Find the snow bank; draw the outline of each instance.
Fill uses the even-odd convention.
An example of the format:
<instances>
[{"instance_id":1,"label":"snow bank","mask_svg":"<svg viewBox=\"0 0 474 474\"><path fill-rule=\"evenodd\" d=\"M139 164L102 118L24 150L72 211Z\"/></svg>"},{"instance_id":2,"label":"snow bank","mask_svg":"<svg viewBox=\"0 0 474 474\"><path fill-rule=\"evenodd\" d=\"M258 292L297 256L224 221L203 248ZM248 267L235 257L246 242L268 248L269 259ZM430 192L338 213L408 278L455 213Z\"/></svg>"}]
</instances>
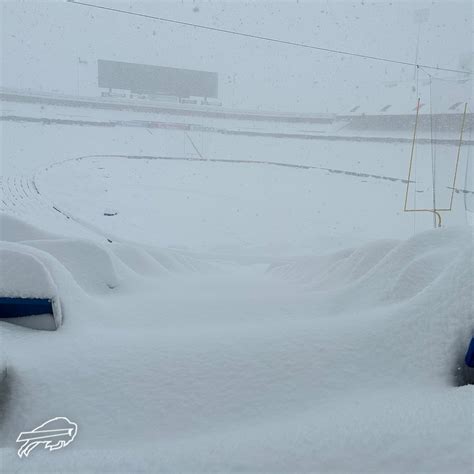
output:
<instances>
[{"instance_id":1,"label":"snow bank","mask_svg":"<svg viewBox=\"0 0 474 474\"><path fill-rule=\"evenodd\" d=\"M302 282L320 301L318 312L332 317L352 311L356 313L369 312L384 323L370 344L375 348L382 340L383 350L377 349L378 362L369 364L375 367L383 360L385 364L384 372L393 371L401 378L416 376L436 380L451 381L474 330L474 314L473 307L474 281L473 243L471 227L438 229L419 234L406 241L384 241L371 243L356 249L352 249L324 257L302 258L273 265L268 271L285 279Z\"/></svg>"},{"instance_id":2,"label":"snow bank","mask_svg":"<svg viewBox=\"0 0 474 474\"><path fill-rule=\"evenodd\" d=\"M97 292L102 293L119 286L121 278L119 274L118 263L117 259L114 254L107 249L101 244L83 240L61 239L54 240L26 241L23 244L45 251L62 263L74 277L77 282L86 292L93 293Z\"/></svg>"},{"instance_id":3,"label":"snow bank","mask_svg":"<svg viewBox=\"0 0 474 474\"><path fill-rule=\"evenodd\" d=\"M0 241L17 242L25 240L33 239L35 240L55 238L55 235L39 229L15 217L4 213L0 213Z\"/></svg>"},{"instance_id":4,"label":"snow bank","mask_svg":"<svg viewBox=\"0 0 474 474\"><path fill-rule=\"evenodd\" d=\"M0 296L4 297L19 298L43 298L51 300L53 308L53 314L56 328L62 324L62 314L58 290L49 271L46 267L39 259L32 255L22 252L20 246L16 250L9 248L0 248Z\"/></svg>"},{"instance_id":5,"label":"snow bank","mask_svg":"<svg viewBox=\"0 0 474 474\"><path fill-rule=\"evenodd\" d=\"M43 264L43 263L33 256L17 250L0 248L0 266L2 270L0 273L0 294L5 297L36 298L49 298L57 296L57 289L49 272Z\"/></svg>"},{"instance_id":6,"label":"snow bank","mask_svg":"<svg viewBox=\"0 0 474 474\"><path fill-rule=\"evenodd\" d=\"M139 274L150 275L154 275L161 274L167 271L167 266L160 262L164 258L155 258L147 251L140 247L125 243L114 243L111 246L112 252L126 265L135 272Z\"/></svg>"},{"instance_id":7,"label":"snow bank","mask_svg":"<svg viewBox=\"0 0 474 474\"><path fill-rule=\"evenodd\" d=\"M274 264L269 270L274 273L286 278L294 279L302 283L311 282L312 288L322 290L333 289L343 287L361 277L369 271L391 250L397 245L400 241L388 240L381 240L355 248L345 249L332 254L320 256L307 256L290 259L281 263Z\"/></svg>"},{"instance_id":8,"label":"snow bank","mask_svg":"<svg viewBox=\"0 0 474 474\"><path fill-rule=\"evenodd\" d=\"M405 241L381 240L325 256L288 258L268 269L267 264L229 265L221 272L216 261L204 272L198 259L183 253L118 243L102 244L65 239L2 243L2 248L36 258L49 273L63 301L67 322L59 333L43 335L33 331L18 333L16 327L1 324L2 340L9 358L9 389L15 402L8 405L8 416L0 428L3 462L13 472L137 471L160 472L468 472L472 467L472 386L457 387L456 375L474 328L472 303L473 285L472 237L470 228L446 228L423 233ZM79 425L79 436L71 446L55 454L37 451L23 464L16 455L15 436L54 416L67 416ZM76 253L84 254L84 266L95 268L95 258L107 266L88 291L77 283L89 277ZM118 288L98 291L113 274L120 280Z\"/></svg>"},{"instance_id":9,"label":"snow bank","mask_svg":"<svg viewBox=\"0 0 474 474\"><path fill-rule=\"evenodd\" d=\"M57 309L57 327L61 324L62 319L60 306L66 311L79 300L100 296L119 294L128 288L133 281L143 284L146 277L155 277L171 271L192 271L205 265L193 257L181 256L177 251L161 250L151 247L144 249L131 243L107 242L66 238L43 231L10 215L0 214L1 231L0 250L0 295L13 297L50 298Z\"/></svg>"}]
</instances>

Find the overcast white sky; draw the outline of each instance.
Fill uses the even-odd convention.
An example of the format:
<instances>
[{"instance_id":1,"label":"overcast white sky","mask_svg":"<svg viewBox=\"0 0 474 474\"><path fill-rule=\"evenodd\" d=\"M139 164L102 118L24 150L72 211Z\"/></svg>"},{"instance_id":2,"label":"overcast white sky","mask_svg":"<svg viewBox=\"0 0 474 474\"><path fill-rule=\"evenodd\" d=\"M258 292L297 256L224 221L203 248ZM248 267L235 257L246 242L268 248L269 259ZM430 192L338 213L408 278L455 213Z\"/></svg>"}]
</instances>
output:
<instances>
[{"instance_id":1,"label":"overcast white sky","mask_svg":"<svg viewBox=\"0 0 474 474\"><path fill-rule=\"evenodd\" d=\"M316 112L343 112L360 102L389 103L394 100L412 101L413 68L376 62L216 33L93 9L61 1L2 1L2 86L54 90L83 95L98 95L97 80L97 58L215 71L220 75L220 95L224 105L241 107ZM419 62L455 68L472 55L472 1L351 1L222 2L218 1L124 2L98 0L88 2L164 17L320 46L409 61L415 61L418 26L415 20L415 10L425 8L430 10L428 21L420 26ZM388 87L392 81L403 81L399 87ZM77 57L87 62L78 65Z\"/></svg>"}]
</instances>

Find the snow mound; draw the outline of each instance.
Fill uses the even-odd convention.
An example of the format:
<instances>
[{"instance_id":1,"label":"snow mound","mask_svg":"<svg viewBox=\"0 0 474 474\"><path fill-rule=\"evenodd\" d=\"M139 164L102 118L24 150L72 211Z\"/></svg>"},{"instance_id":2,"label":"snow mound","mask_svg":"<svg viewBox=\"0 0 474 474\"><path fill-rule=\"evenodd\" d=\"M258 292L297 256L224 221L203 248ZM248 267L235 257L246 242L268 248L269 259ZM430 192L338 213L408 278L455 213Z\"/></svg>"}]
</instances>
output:
<instances>
[{"instance_id":1,"label":"snow mound","mask_svg":"<svg viewBox=\"0 0 474 474\"><path fill-rule=\"evenodd\" d=\"M4 213L0 213L0 241L17 242L30 239L34 240L51 239L56 237L54 234L41 230L15 217Z\"/></svg>"},{"instance_id":2,"label":"snow mound","mask_svg":"<svg viewBox=\"0 0 474 474\"><path fill-rule=\"evenodd\" d=\"M183 251L169 250L165 250L154 247L145 246L146 251L162 266L171 272L178 271L204 272L210 269L214 269L217 267L212 263L204 260L194 255L190 255Z\"/></svg>"},{"instance_id":3,"label":"snow mound","mask_svg":"<svg viewBox=\"0 0 474 474\"><path fill-rule=\"evenodd\" d=\"M28 254L18 250L4 248L0 248L0 267L2 270L0 273L0 296L4 297L19 298L41 298L50 299L53 303L55 309L54 316L56 327L60 327L62 320L62 316L59 301L58 290L49 271L43 263L33 255Z\"/></svg>"},{"instance_id":4,"label":"snow mound","mask_svg":"<svg viewBox=\"0 0 474 474\"><path fill-rule=\"evenodd\" d=\"M432 382L437 379L445 383L452 383L452 375L462 363L462 356L474 331L473 290L473 244L471 228L446 228L421 233L406 241L385 241L368 244L358 249L351 249L328 256L305 259L300 258L273 265L268 271L291 281L303 282L307 292L313 295L317 302L315 316L329 315L332 319L349 313L371 315L374 319L370 336L363 337L365 342L357 341L362 347L353 347L355 352L372 354L367 363L367 370L380 371L383 366L384 376L395 375L399 379L426 377Z\"/></svg>"},{"instance_id":5,"label":"snow mound","mask_svg":"<svg viewBox=\"0 0 474 474\"><path fill-rule=\"evenodd\" d=\"M112 252L126 265L136 273L147 275L153 275L160 274L166 271L167 269L160 261L142 248L130 244L120 243L113 243L111 247Z\"/></svg>"},{"instance_id":6,"label":"snow mound","mask_svg":"<svg viewBox=\"0 0 474 474\"><path fill-rule=\"evenodd\" d=\"M21 252L9 249L0 249L0 267L3 269L0 273L0 294L5 297L14 297L49 298L57 295L57 289L53 281L49 272L43 264L36 257Z\"/></svg>"},{"instance_id":7,"label":"snow mound","mask_svg":"<svg viewBox=\"0 0 474 474\"><path fill-rule=\"evenodd\" d=\"M327 256L315 257L300 257L272 265L268 271L284 278L305 283L312 290L335 294L340 297L342 293L354 303L357 299L360 304L395 303L411 298L425 289L446 270L461 255L472 253L472 232L470 228L447 228L421 233L405 241L385 240L373 242L354 249L348 249ZM464 262L467 267L472 260L468 259Z\"/></svg>"},{"instance_id":8,"label":"snow mound","mask_svg":"<svg viewBox=\"0 0 474 474\"><path fill-rule=\"evenodd\" d=\"M311 283L313 288L322 290L338 288L342 287L362 277L368 272L390 251L400 242L389 240L383 240L355 248L345 249L332 254L321 256L305 256L292 259L283 263L274 264L270 269L270 271L283 277L293 279L302 283Z\"/></svg>"},{"instance_id":9,"label":"snow mound","mask_svg":"<svg viewBox=\"0 0 474 474\"><path fill-rule=\"evenodd\" d=\"M205 265L196 258L183 255L171 250L162 250L151 247L145 249L130 243L109 242L70 238L66 238L45 232L16 218L0 213L1 232L0 249L0 296L50 298L57 302L61 296L61 305L66 312L79 299L83 300L95 296L116 294L126 290L134 280L144 284L144 278L158 276L164 273L179 271L194 271Z\"/></svg>"},{"instance_id":10,"label":"snow mound","mask_svg":"<svg viewBox=\"0 0 474 474\"><path fill-rule=\"evenodd\" d=\"M65 266L80 286L88 293L102 293L119 286L121 279L120 272L119 261L116 256L102 245L94 242L82 240L68 239L59 239L55 240L25 241L24 244L44 251L50 254Z\"/></svg>"},{"instance_id":11,"label":"snow mound","mask_svg":"<svg viewBox=\"0 0 474 474\"><path fill-rule=\"evenodd\" d=\"M16 400L8 409L9 417L0 432L7 441L4 458L12 470L38 472L87 470L97 472L132 465L145 472L205 472L412 472L415 465L419 472L468 472L472 465L472 387L455 387L454 378L472 333L472 241L470 228L435 230L404 241L379 241L323 257L288 259L265 272L265 265L231 265L226 272L189 272L149 284L145 291L138 286L119 298L94 294L92 306L69 298L65 305L71 321L59 336L45 340L33 334L5 337L9 358L10 388ZM14 440L40 413L42 421L57 415L59 410L81 423L83 442L97 450L87 458L81 449L65 450L56 457L36 455L27 466L17 458ZM142 253L129 244L103 244L134 275L158 261L167 272L200 266L191 254L145 248ZM72 277L72 273L46 250L22 245L46 265L63 297L65 283L53 261ZM33 347L41 357L28 356ZM126 274L117 266L119 276Z\"/></svg>"}]
</instances>

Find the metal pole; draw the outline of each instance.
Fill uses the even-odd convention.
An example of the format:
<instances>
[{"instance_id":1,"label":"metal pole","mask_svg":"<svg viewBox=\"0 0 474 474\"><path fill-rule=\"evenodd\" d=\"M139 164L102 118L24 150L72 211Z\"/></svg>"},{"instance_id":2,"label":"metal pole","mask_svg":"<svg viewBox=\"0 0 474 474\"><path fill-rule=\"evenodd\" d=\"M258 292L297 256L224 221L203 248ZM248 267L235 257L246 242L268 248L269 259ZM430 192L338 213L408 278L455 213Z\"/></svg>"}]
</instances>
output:
<instances>
[{"instance_id":1,"label":"metal pole","mask_svg":"<svg viewBox=\"0 0 474 474\"><path fill-rule=\"evenodd\" d=\"M411 152L410 159L406 190L404 207L404 211L408 210L407 209L408 198L409 188L411 178L413 159L414 155L415 141L417 129L418 120L420 104L420 98L418 98L416 110L416 116L413 136Z\"/></svg>"},{"instance_id":2,"label":"metal pole","mask_svg":"<svg viewBox=\"0 0 474 474\"><path fill-rule=\"evenodd\" d=\"M449 210L452 210L452 207L455 189L456 180L458 168L460 157L460 152L462 143L464 127L465 125L465 121L467 110L467 101L465 104L462 122L460 134L459 144L457 154L456 164L455 168L455 172L453 180L452 191Z\"/></svg>"},{"instance_id":3,"label":"metal pole","mask_svg":"<svg viewBox=\"0 0 474 474\"><path fill-rule=\"evenodd\" d=\"M435 212L436 208L436 157L434 145L433 140L433 121L432 98L432 78L430 74L429 78L430 82L429 81L430 89L430 122L431 144L431 148L432 170L432 192L433 214L434 212L433 219L433 225L435 229L437 226L436 216Z\"/></svg>"}]
</instances>

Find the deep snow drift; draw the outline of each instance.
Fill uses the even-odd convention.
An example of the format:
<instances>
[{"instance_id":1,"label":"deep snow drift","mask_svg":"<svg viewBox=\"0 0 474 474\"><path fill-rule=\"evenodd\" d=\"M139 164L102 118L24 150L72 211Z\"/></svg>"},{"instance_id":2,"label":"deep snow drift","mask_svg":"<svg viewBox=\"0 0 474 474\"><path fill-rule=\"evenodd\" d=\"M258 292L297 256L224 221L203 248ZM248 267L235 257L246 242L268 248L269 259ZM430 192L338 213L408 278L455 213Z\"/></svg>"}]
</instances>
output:
<instances>
[{"instance_id":1,"label":"deep snow drift","mask_svg":"<svg viewBox=\"0 0 474 474\"><path fill-rule=\"evenodd\" d=\"M440 229L423 233L405 241L382 240L323 256L275 259L272 265L224 263L136 245L69 239L46 234L11 217L2 218L3 249L33 256L49 269L63 304L64 324L57 332L35 331L1 322L2 348L7 355L8 375L2 381L1 413L2 467L6 472L137 472L229 471L468 472L472 467L472 423L474 395L472 386L457 387L457 373L473 327L472 311L473 277L471 228ZM17 459L15 440L20 431L27 430L54 416L66 416L79 425L77 438L71 446L56 453L36 450L27 461Z\"/></svg>"}]
</instances>

